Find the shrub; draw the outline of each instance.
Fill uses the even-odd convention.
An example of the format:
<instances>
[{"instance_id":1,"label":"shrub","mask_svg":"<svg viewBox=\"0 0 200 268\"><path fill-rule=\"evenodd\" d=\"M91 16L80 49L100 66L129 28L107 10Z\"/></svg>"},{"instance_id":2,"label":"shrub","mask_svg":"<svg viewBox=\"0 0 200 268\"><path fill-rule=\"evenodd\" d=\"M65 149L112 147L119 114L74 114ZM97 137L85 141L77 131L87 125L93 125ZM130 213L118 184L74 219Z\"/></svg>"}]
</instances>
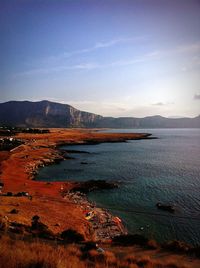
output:
<instances>
[{"instance_id":1,"label":"shrub","mask_svg":"<svg viewBox=\"0 0 200 268\"><path fill-rule=\"evenodd\" d=\"M147 238L143 236L138 234L133 234L135 235L123 235L117 236L113 238L113 243L119 245L126 246L135 245L139 245L143 246L147 244L148 240Z\"/></svg>"},{"instance_id":2,"label":"shrub","mask_svg":"<svg viewBox=\"0 0 200 268\"><path fill-rule=\"evenodd\" d=\"M136 262L139 267L145 267L149 264L153 265L152 264L152 263L149 257L150 256L145 256L141 258Z\"/></svg>"},{"instance_id":3,"label":"shrub","mask_svg":"<svg viewBox=\"0 0 200 268\"><path fill-rule=\"evenodd\" d=\"M157 249L159 247L158 243L154 240L149 240L147 243L147 249Z\"/></svg>"},{"instance_id":4,"label":"shrub","mask_svg":"<svg viewBox=\"0 0 200 268\"><path fill-rule=\"evenodd\" d=\"M169 250L173 252L182 253L188 253L191 248L190 245L187 244L187 243L180 241L174 240L176 241L171 241L162 245L163 248Z\"/></svg>"},{"instance_id":5,"label":"shrub","mask_svg":"<svg viewBox=\"0 0 200 268\"><path fill-rule=\"evenodd\" d=\"M78 243L84 241L84 239L83 235L72 229L69 229L64 231L60 234L60 236L66 243Z\"/></svg>"},{"instance_id":6,"label":"shrub","mask_svg":"<svg viewBox=\"0 0 200 268\"><path fill-rule=\"evenodd\" d=\"M191 248L189 251L189 253L191 253L195 255L196 257L200 258L200 246L196 246L198 247Z\"/></svg>"},{"instance_id":7,"label":"shrub","mask_svg":"<svg viewBox=\"0 0 200 268\"><path fill-rule=\"evenodd\" d=\"M48 226L39 221L40 217L36 215L32 217L32 221L31 228L30 228L33 235L43 238L51 239L56 237L54 235L48 228Z\"/></svg>"},{"instance_id":8,"label":"shrub","mask_svg":"<svg viewBox=\"0 0 200 268\"><path fill-rule=\"evenodd\" d=\"M97 246L95 242L94 242L88 241L90 242L85 242L81 249L82 251L83 252L95 249L97 249Z\"/></svg>"},{"instance_id":9,"label":"shrub","mask_svg":"<svg viewBox=\"0 0 200 268\"><path fill-rule=\"evenodd\" d=\"M102 264L102 266L103 268L103 264L105 263L105 258L104 254L99 253L95 250L91 250L90 252L89 250L88 259L93 262L98 262Z\"/></svg>"},{"instance_id":10,"label":"shrub","mask_svg":"<svg viewBox=\"0 0 200 268\"><path fill-rule=\"evenodd\" d=\"M15 209L13 209L9 212L12 214L18 214L19 212L19 210Z\"/></svg>"}]
</instances>

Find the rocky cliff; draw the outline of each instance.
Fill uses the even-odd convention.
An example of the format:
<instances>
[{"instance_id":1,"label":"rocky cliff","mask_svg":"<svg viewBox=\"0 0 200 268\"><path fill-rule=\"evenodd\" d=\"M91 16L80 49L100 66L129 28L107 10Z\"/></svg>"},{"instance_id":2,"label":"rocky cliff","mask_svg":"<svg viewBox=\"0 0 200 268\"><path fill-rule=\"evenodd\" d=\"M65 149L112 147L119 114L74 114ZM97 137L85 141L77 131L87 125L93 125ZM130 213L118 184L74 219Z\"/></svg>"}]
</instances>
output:
<instances>
[{"instance_id":1,"label":"rocky cliff","mask_svg":"<svg viewBox=\"0 0 200 268\"><path fill-rule=\"evenodd\" d=\"M101 119L101 116L86 112L81 111L76 109L69 105L65 104L56 103L47 101L34 102L24 101L11 101L4 103L0 104L0 124L25 127L88 127L96 121Z\"/></svg>"},{"instance_id":2,"label":"rocky cliff","mask_svg":"<svg viewBox=\"0 0 200 268\"><path fill-rule=\"evenodd\" d=\"M152 116L143 118L125 117L114 118L112 117L105 117L91 113L81 111L69 105L65 104L56 103L48 101L33 102L25 101L11 101L0 104L0 125L5 125L27 127L93 127L106 128L104 127L113 128L200 128L200 116L193 118L179 118L177 119L167 118L160 116Z\"/></svg>"}]
</instances>

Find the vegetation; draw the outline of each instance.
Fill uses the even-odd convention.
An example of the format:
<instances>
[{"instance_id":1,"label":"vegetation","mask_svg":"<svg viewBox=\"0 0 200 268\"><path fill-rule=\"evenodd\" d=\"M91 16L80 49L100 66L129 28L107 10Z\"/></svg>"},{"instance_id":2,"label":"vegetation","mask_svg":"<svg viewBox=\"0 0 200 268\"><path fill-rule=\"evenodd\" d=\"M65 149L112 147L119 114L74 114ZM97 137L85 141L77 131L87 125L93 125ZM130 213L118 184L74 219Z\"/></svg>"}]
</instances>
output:
<instances>
[{"instance_id":1,"label":"vegetation","mask_svg":"<svg viewBox=\"0 0 200 268\"><path fill-rule=\"evenodd\" d=\"M0 126L0 136L7 136L16 135L18 133L24 133L39 134L43 134L50 133L49 129L45 129L31 128L16 127L8 126Z\"/></svg>"},{"instance_id":2,"label":"vegetation","mask_svg":"<svg viewBox=\"0 0 200 268\"><path fill-rule=\"evenodd\" d=\"M2 138L4 139L0 139L0 151L8 151L24 143L23 141L22 143L22 141L18 139L8 138Z\"/></svg>"},{"instance_id":3,"label":"vegetation","mask_svg":"<svg viewBox=\"0 0 200 268\"><path fill-rule=\"evenodd\" d=\"M168 258L168 261L162 263L157 260L152 260L149 256L144 253L143 257L137 257L132 254L121 256L115 253L111 250L101 253L94 249L90 250L86 252L81 250L81 246L73 244L62 245L58 245L54 242L48 243L41 242L38 240L28 241L16 240L4 235L0 239L0 264L1 268L40 268L73 268L77 267L81 268L92 267L97 268L108 267L131 268L137 268L141 267L148 268L183 268L190 267L180 264L176 264L172 259Z\"/></svg>"},{"instance_id":4,"label":"vegetation","mask_svg":"<svg viewBox=\"0 0 200 268\"><path fill-rule=\"evenodd\" d=\"M147 239L140 235L135 235L119 236L113 240L114 243L101 245L103 249L97 247L95 243L86 243L83 239L89 239L89 235L85 237L81 236L90 228L80 218L80 209L77 209L72 203L64 202L58 194L61 184L48 184L29 180L29 176L33 173L36 167L45 163L49 163L59 156L55 148L59 144L66 143L66 139L71 142L84 141L90 141L90 132L55 130L51 130L51 135L46 135L41 140L41 135L35 135L34 144L32 135L26 135L26 142L21 150L12 152L12 158L8 158L11 153L3 151L0 155L2 160L6 161L7 168L2 169L3 173L3 178L6 178L6 186L9 191L6 195L2 194L1 198L0 233L0 267L18 268L51 267L59 268L78 267L104 267L137 268L141 267L148 268L173 268L188 267L199 268L200 265L191 266L189 262L194 257L194 262L199 262L195 257L200 255L200 247L193 248L180 242L173 242L166 245L158 245L155 241ZM109 134L94 133L92 137L99 141L108 141L132 139L135 134L117 134L114 138ZM29 191L38 193L29 200ZM61 226L67 221L66 231ZM28 165L30 166L30 170L24 169ZM4 187L4 182L0 182L0 186ZM188 261L180 262L184 257ZM16 173L13 177L13 169ZM24 198L16 198L21 196ZM178 255L175 253L182 253ZM63 215L64 210L65 218Z\"/></svg>"}]
</instances>

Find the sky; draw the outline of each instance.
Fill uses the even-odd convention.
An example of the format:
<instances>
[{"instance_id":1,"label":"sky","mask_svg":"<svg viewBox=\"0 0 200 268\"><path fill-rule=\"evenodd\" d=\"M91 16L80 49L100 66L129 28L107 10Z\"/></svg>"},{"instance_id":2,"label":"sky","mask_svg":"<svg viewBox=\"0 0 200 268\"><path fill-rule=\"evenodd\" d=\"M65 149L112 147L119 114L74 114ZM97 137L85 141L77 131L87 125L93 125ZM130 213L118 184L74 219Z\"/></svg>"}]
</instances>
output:
<instances>
[{"instance_id":1,"label":"sky","mask_svg":"<svg viewBox=\"0 0 200 268\"><path fill-rule=\"evenodd\" d=\"M155 115L170 117L182 116L193 117L200 114L200 0L80 0L0 0L0 102L12 100L28 100L32 101L47 100L70 104L76 108L106 116L126 116L141 117Z\"/></svg>"}]
</instances>

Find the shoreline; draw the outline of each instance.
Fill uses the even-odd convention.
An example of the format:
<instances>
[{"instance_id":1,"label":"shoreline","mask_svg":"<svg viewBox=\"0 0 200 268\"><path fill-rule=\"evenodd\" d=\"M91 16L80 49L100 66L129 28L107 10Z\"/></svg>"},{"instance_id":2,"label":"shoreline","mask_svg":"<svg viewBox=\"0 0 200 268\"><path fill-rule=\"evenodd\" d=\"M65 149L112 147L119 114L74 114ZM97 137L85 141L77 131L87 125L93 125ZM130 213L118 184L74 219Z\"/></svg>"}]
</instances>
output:
<instances>
[{"instance_id":1,"label":"shoreline","mask_svg":"<svg viewBox=\"0 0 200 268\"><path fill-rule=\"evenodd\" d=\"M116 236L123 235L127 234L128 232L120 221L118 223L117 220L120 219L109 212L104 208L99 207L93 202L89 201L87 195L79 192L68 192L63 194L63 199L67 198L68 199L74 203L80 206L84 213L85 217L90 223L94 233L93 232L93 237L94 241L101 242L109 241Z\"/></svg>"},{"instance_id":2,"label":"shoreline","mask_svg":"<svg viewBox=\"0 0 200 268\"><path fill-rule=\"evenodd\" d=\"M0 195L0 228L2 224L2 219L7 221L9 227L9 223L12 229L0 230L0 236L2 244L8 254L12 254L8 246L3 239L4 236L6 241L13 236L12 244L14 249L22 244L17 240L23 240L30 239L25 248L29 248L34 239L42 243L45 250L45 260L46 258L46 247L54 240L45 240L35 237L29 232L29 238L23 233L13 233L13 226L19 226L30 229L33 216L39 217L42 225L47 226L51 236L60 238L60 234L71 229L83 237L85 245L92 242L90 241L101 240L97 242L107 255L112 254L119 262L123 256L140 260L143 256L153 263L158 262L162 264L171 263L175 263L177 268L193 267L198 268L200 263L199 258L199 248L193 248L180 241L171 241L163 245L157 243L157 242L138 235L130 235L115 236L114 239L110 239L111 230L106 226L108 218L113 224L113 220L108 217L115 217L104 209L96 207L90 201L88 204L87 195L70 194L70 190L74 187L74 183L66 182L45 182L32 180L34 174L30 172L37 169L41 165L54 163L54 159L63 159L59 153L58 146L68 143L82 142L89 139L91 135L94 141L94 132L83 130L54 130L48 135L20 135L16 137L24 140L25 144L16 148L9 153L0 152L0 178L4 183L3 192L5 193L9 191L16 194L23 191L28 193L32 198L25 196L4 196ZM92 223L86 219L86 212L90 211L90 206L97 211L97 216L106 213L103 217L106 221L101 223L105 229L98 240L92 225L98 223L99 218ZM97 134L96 138L99 141L110 142L111 139L122 141L134 139L134 134L129 135L119 134L119 136L112 135ZM96 250L95 253L98 258L104 255ZM74 244L77 250L80 246L79 244ZM55 247L52 247L51 254L55 251ZM78 260L78 264L80 261L80 257L85 255L79 255ZM64 244L63 249L66 253L66 247ZM89 205L89 209L85 211L85 208ZM19 211L13 214L12 210ZM31 246L31 252L35 252ZM60 254L57 259L60 261ZM101 226L97 231L101 231ZM85 253L90 254L89 250Z\"/></svg>"},{"instance_id":3,"label":"shoreline","mask_svg":"<svg viewBox=\"0 0 200 268\"><path fill-rule=\"evenodd\" d=\"M113 216L105 210L100 208L95 208L97 225L101 226L95 230L95 225L86 219L84 211L79 204L73 202L67 194L64 199L62 196L61 185L65 182L54 182L50 183L33 180L38 168L43 166L57 163L65 159L59 147L63 145L82 144L94 144L108 142L126 142L127 140L142 139L146 139L150 138L151 134L141 133L102 133L86 129L51 129L51 132L47 134L29 134L19 133L16 137L26 142L10 151L10 156L1 163L1 178L4 182L3 193L10 192L16 193L19 192L28 192L32 197L32 201L26 198L0 196L3 209L2 216L7 215L10 221L17 221L26 224L30 224L31 217L38 213L44 222L55 234L69 228L73 228L82 234L87 239L97 239L102 238L110 239L113 235L109 233L125 233L124 227L120 224L113 223ZM16 201L19 206L20 215L9 215L8 209L13 206ZM72 190L74 182L68 182L64 184L67 191ZM103 234L98 235L99 229L103 229ZM91 203L86 204L91 208ZM63 218L63 210L65 216Z\"/></svg>"}]
</instances>

